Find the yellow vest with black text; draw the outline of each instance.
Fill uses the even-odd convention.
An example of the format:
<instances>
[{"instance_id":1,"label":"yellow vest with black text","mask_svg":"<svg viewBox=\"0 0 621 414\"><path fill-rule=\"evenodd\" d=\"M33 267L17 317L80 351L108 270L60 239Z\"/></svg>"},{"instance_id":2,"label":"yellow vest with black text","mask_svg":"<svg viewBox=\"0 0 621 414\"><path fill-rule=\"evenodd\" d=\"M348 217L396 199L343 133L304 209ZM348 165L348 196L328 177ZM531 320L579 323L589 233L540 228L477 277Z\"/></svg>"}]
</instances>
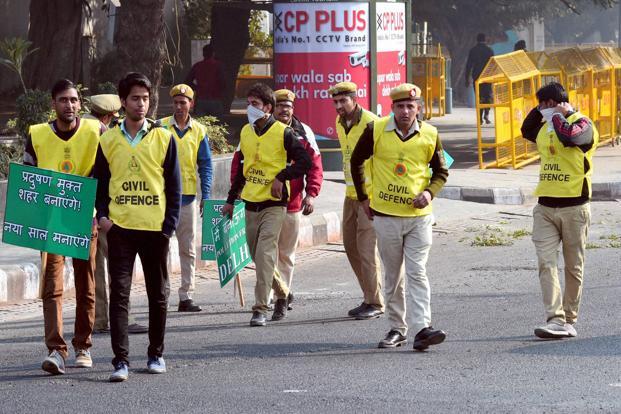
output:
<instances>
[{"instance_id":1,"label":"yellow vest with black text","mask_svg":"<svg viewBox=\"0 0 621 414\"><path fill-rule=\"evenodd\" d=\"M539 182L534 194L538 196L562 198L577 197L582 195L583 182L587 180L589 198L592 194L591 179L593 168L592 157L597 147L599 139L598 131L593 124L593 146L585 153L578 147L565 147L559 139L554 130L548 132L547 123L544 123L539 132L536 139L537 148L541 158ZM576 111L566 119L570 124L586 116ZM584 164L586 158L590 167L586 172Z\"/></svg>"},{"instance_id":2,"label":"yellow vest with black text","mask_svg":"<svg viewBox=\"0 0 621 414\"><path fill-rule=\"evenodd\" d=\"M173 116L159 120L163 127L170 131L175 139L177 146L177 150L181 176L182 194L187 195L196 195L197 191L197 160L198 152L202 139L205 137L206 131L204 126L193 119L190 127L184 135L180 137L173 125Z\"/></svg>"},{"instance_id":3,"label":"yellow vest with black text","mask_svg":"<svg viewBox=\"0 0 621 414\"><path fill-rule=\"evenodd\" d=\"M405 141L401 140L395 130L388 131L384 130L391 117L387 116L374 123L374 151L372 169L372 194L370 205L373 210L392 216L405 217L411 217L427 215L432 212L431 204L422 209L415 208L412 203L414 198L426 189L430 180L430 173L429 164L435 151L437 140L437 129L421 120L419 133Z\"/></svg>"},{"instance_id":4,"label":"yellow vest with black text","mask_svg":"<svg viewBox=\"0 0 621 414\"><path fill-rule=\"evenodd\" d=\"M109 219L122 228L138 230L161 231L166 209L165 182L163 175L163 165L171 139L171 133L163 128L153 127L134 148L130 145L118 125L102 135L100 144L104 155L108 162L111 175L109 186Z\"/></svg>"},{"instance_id":5,"label":"yellow vest with black text","mask_svg":"<svg viewBox=\"0 0 621 414\"><path fill-rule=\"evenodd\" d=\"M33 147L36 154L38 167L64 173L82 176L89 176L94 165L99 142L100 124L99 120L80 119L80 124L77 130L69 140L65 141L59 138L48 123L34 125L29 128Z\"/></svg>"},{"instance_id":6,"label":"yellow vest with black text","mask_svg":"<svg viewBox=\"0 0 621 414\"><path fill-rule=\"evenodd\" d=\"M242 200L253 202L262 202L270 200L276 201L280 200L271 195L271 187L276 175L286 167L287 161L287 154L284 145L284 134L286 126L277 120L263 135L258 136L251 124L246 124L241 131L240 142L240 149L243 155L243 174L246 180L241 196Z\"/></svg>"},{"instance_id":7,"label":"yellow vest with black text","mask_svg":"<svg viewBox=\"0 0 621 414\"><path fill-rule=\"evenodd\" d=\"M346 186L346 197L357 200L357 195L351 174L351 166L350 164L351 156L358 141L368 123L380 119L375 114L363 109L360 121L355 126L354 124L347 134L340 121L340 115L336 119L336 129L341 148L343 161L343 168ZM365 160L365 174L367 194L371 197L371 169L372 159Z\"/></svg>"}]
</instances>

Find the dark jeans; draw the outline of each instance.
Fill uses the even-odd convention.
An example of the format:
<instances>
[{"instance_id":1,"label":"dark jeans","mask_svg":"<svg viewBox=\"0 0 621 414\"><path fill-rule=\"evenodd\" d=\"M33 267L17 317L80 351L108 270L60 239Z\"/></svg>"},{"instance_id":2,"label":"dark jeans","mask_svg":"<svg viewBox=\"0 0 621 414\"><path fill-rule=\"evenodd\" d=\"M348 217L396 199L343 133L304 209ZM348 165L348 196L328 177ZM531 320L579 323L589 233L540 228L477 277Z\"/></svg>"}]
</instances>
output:
<instances>
[{"instance_id":1,"label":"dark jeans","mask_svg":"<svg viewBox=\"0 0 621 414\"><path fill-rule=\"evenodd\" d=\"M142 264L149 305L149 345L147 353L149 357L159 357L163 354L167 311L166 285L168 284L167 258L169 247L169 240L161 232L155 231L130 230L114 225L107 234L108 244L108 263L110 282L110 326L111 340L114 357L112 362L114 366L119 362L129 363L128 317L129 309L129 301L132 279L132 275L136 254L139 256Z\"/></svg>"},{"instance_id":2,"label":"dark jeans","mask_svg":"<svg viewBox=\"0 0 621 414\"><path fill-rule=\"evenodd\" d=\"M480 103L489 104L493 102L492 84L487 83L483 83L479 85L479 97ZM479 114L479 119L482 124L484 118L487 119L489 115L490 108L483 108L485 109L480 109Z\"/></svg>"}]
</instances>

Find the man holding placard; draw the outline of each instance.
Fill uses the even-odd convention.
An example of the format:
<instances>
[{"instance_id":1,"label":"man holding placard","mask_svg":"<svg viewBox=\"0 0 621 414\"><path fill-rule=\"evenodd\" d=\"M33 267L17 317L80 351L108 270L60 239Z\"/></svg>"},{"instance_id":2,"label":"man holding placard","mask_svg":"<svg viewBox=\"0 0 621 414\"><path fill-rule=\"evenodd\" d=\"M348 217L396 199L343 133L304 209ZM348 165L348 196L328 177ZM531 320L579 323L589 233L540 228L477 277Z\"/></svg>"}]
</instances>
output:
<instances>
[{"instance_id":1,"label":"man holding placard","mask_svg":"<svg viewBox=\"0 0 621 414\"><path fill-rule=\"evenodd\" d=\"M98 121L82 119L78 116L81 107L79 94L75 85L66 78L55 83L51 91L53 109L56 113L56 119L48 123L34 125L30 128L24 155L24 164L55 171L87 177L91 174L99 141L100 125ZM65 373L65 361L68 357L67 345L63 337L62 305L65 256L49 253L44 268L42 292L45 336L45 342L49 352L42 365L42 369L54 375ZM92 345L91 338L95 315L95 255L97 247L97 231L94 225L92 235L88 260L73 259L74 276L76 296L76 316L73 343L76 358L74 367L92 367L92 361L89 349Z\"/></svg>"},{"instance_id":2,"label":"man holding placard","mask_svg":"<svg viewBox=\"0 0 621 414\"><path fill-rule=\"evenodd\" d=\"M238 169L222 212L226 216L232 217L235 200L240 196L245 203L246 237L251 256L256 266L255 302L252 315L250 326L265 326L269 297L273 282L278 252L278 238L286 213L286 208L289 195L288 181L303 176L310 167L311 163L308 155L291 128L276 120L271 114L275 105L274 92L265 84L255 84L249 91L247 95L248 104L247 113L249 123L244 126L241 132L239 154L243 167ZM288 291L282 293L286 298Z\"/></svg>"}]
</instances>

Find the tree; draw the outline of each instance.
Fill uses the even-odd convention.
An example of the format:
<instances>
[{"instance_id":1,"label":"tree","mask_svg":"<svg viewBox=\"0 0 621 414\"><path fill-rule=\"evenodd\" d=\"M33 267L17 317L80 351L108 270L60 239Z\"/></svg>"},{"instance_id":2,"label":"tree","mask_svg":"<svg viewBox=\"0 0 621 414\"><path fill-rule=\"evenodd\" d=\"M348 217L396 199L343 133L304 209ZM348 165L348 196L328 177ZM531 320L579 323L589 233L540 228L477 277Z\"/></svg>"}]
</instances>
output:
<instances>
[{"instance_id":1,"label":"tree","mask_svg":"<svg viewBox=\"0 0 621 414\"><path fill-rule=\"evenodd\" d=\"M18 76L22 87L25 94L27 90L23 77L23 65L25 60L30 54L35 53L37 49L28 50L32 43L21 38L10 38L8 39L4 39L0 41L0 49L8 58L0 58L0 63L15 72Z\"/></svg>"}]
</instances>

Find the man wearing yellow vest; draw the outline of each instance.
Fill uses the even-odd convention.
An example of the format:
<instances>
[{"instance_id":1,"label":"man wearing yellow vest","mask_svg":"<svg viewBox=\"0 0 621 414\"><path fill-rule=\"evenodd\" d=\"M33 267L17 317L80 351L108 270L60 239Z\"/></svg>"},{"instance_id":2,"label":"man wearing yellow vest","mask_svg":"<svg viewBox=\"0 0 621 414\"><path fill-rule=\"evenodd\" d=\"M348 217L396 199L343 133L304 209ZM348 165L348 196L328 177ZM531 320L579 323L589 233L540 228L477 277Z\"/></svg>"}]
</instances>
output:
<instances>
[{"instance_id":1,"label":"man wearing yellow vest","mask_svg":"<svg viewBox=\"0 0 621 414\"><path fill-rule=\"evenodd\" d=\"M212 166L211 153L205 127L190 116L190 111L194 105L194 91L188 85L180 84L173 87L169 93L173 100L174 115L161 120L162 126L168 129L173 135L176 142L181 175L182 189L181 207L178 226L175 233L178 240L181 270L181 285L178 290L179 298L178 312L198 312L202 310L200 306L194 303L192 298L195 282L195 272L196 250L195 242L196 214L197 168L201 184L201 195L200 210L202 214L203 201L210 198L212 174Z\"/></svg>"},{"instance_id":2,"label":"man wearing yellow vest","mask_svg":"<svg viewBox=\"0 0 621 414\"><path fill-rule=\"evenodd\" d=\"M64 79L56 82L51 91L52 107L56 113L56 119L48 123L34 125L30 128L24 155L24 164L81 176L91 176L101 130L99 122L78 117L81 106L77 88L71 81ZM54 375L65 373L65 361L68 357L67 345L63 337L62 305L64 286L64 271L65 257L49 253L47 257L47 264L43 276L43 306L45 341L49 354L42 363L42 369ZM92 367L92 361L89 349L92 345L91 337L95 315L95 256L97 248L97 231L94 225L90 248L89 260L72 259L74 274L76 309L74 336L72 343L75 350L75 367Z\"/></svg>"},{"instance_id":3,"label":"man wearing yellow vest","mask_svg":"<svg viewBox=\"0 0 621 414\"><path fill-rule=\"evenodd\" d=\"M373 122L366 127L355 148L351 160L351 171L358 198L366 215L372 221L377 234L379 250L385 270L385 288L387 315L391 327L386 337L379 343L378 348L391 348L406 344L408 328L417 333L414 339L414 350L421 351L444 341L446 334L440 330L434 330L431 325L430 288L426 271L426 263L432 243L432 229L433 219L431 201L444 185L448 176L441 143L436 128L416 119L420 109L420 89L412 84L401 84L390 91L393 114ZM371 192L367 193L364 183L365 173L364 161L373 156L371 171Z\"/></svg>"},{"instance_id":4,"label":"man wearing yellow vest","mask_svg":"<svg viewBox=\"0 0 621 414\"><path fill-rule=\"evenodd\" d=\"M247 110L248 123L242 128L239 147L239 158L243 168L238 168L222 212L224 216L231 216L234 208L234 203L238 196L245 202L246 236L250 253L256 267L255 303L253 307L253 315L250 322L250 326L265 326L269 297L274 281L276 264L278 257L278 239L285 216L289 192L288 181L301 177L309 170L311 164L309 156L292 129L274 118L271 114L275 105L274 91L266 85L259 83L250 88L247 94L248 105ZM278 310L286 309L287 303L288 289L282 292L276 292L278 297L284 301Z\"/></svg>"},{"instance_id":5,"label":"man wearing yellow vest","mask_svg":"<svg viewBox=\"0 0 621 414\"><path fill-rule=\"evenodd\" d=\"M94 174L98 181L96 206L100 229L108 234L108 262L110 281L110 325L114 371L109 379L114 382L128 379L129 356L128 325L128 305L136 254L141 258L149 306L149 320L148 373L159 374L167 371L163 356L167 308L167 285L168 281L167 260L170 238L176 228L179 216L181 193L180 175L175 140L168 131L146 117L149 106L151 83L143 74L130 73L119 82L119 95L127 116L122 122L102 135L96 161Z\"/></svg>"},{"instance_id":6,"label":"man wearing yellow vest","mask_svg":"<svg viewBox=\"0 0 621 414\"><path fill-rule=\"evenodd\" d=\"M376 115L362 108L357 102L357 84L350 82L341 82L330 88L329 92L332 98L337 113L336 128L342 152L346 191L343 208L342 223L343 241L347 257L363 292L363 302L358 306L348 311L348 315L360 320L377 318L384 312L384 304L381 291L382 281L379 256L377 256L376 237L372 222L367 218L357 197L351 174L350 165L351 155L367 124L378 119ZM370 172L371 160L365 163L367 170L366 176L370 181ZM371 185L369 180L366 185Z\"/></svg>"},{"instance_id":7,"label":"man wearing yellow vest","mask_svg":"<svg viewBox=\"0 0 621 414\"><path fill-rule=\"evenodd\" d=\"M599 140L598 132L590 119L572 108L568 102L568 94L559 83L551 83L536 91L539 105L531 111L524 121L522 127L523 137L536 143L541 158L540 177L535 193L539 198L533 212L533 226L532 239L537 252L540 281L546 318L546 325L536 328L534 334L541 338L564 338L578 336L574 326L577 321L582 289L585 250L590 219L591 176L593 169L593 156ZM562 243L564 261L565 289L561 290L558 272L558 247Z\"/></svg>"}]
</instances>

